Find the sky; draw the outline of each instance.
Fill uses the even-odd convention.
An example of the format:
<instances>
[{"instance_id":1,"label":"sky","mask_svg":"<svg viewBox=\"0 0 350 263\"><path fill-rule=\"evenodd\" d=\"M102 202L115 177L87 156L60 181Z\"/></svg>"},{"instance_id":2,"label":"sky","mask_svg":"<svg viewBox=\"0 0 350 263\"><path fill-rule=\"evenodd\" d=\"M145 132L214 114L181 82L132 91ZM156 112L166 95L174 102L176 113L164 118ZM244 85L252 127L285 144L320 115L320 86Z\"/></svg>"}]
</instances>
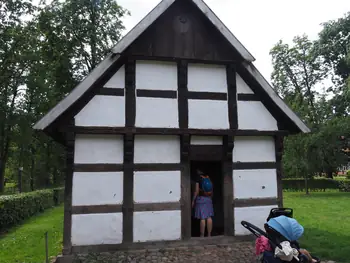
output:
<instances>
[{"instance_id":1,"label":"sky","mask_svg":"<svg viewBox=\"0 0 350 263\"><path fill-rule=\"evenodd\" d=\"M350 11L350 0L295 0L293 1L280 0L204 0L211 9L257 60L253 63L269 82L272 71L271 56L270 58L269 51L280 39L287 43L291 43L294 36L304 34L308 35L310 39L316 39L319 32L322 28L320 24L324 22L342 17L345 13ZM125 34L133 27L150 11L161 1L159 0L117 0L119 4L130 11L132 15L122 19L126 28Z\"/></svg>"}]
</instances>

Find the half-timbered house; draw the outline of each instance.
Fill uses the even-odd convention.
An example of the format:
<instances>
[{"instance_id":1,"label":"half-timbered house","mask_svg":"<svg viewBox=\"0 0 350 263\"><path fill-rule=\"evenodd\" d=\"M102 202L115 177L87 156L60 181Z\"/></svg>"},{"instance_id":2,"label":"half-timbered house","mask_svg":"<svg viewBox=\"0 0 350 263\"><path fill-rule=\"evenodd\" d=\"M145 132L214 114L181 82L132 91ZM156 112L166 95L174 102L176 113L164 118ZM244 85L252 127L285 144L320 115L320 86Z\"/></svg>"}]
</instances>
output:
<instances>
[{"instance_id":1,"label":"half-timbered house","mask_svg":"<svg viewBox=\"0 0 350 263\"><path fill-rule=\"evenodd\" d=\"M282 205L281 170L282 141L285 135L302 132L306 134L310 130L283 101L253 65L254 58L217 17L202 0L163 0L113 48L111 52L78 86L36 124L33 128L43 131L57 141L65 145L67 152L67 171L65 185L64 238L63 255L87 251L104 251L166 241L188 242L196 235L196 227L191 215L191 182L196 168L200 168L211 176L214 186L214 234L224 236L243 236L248 234L240 224L243 219L262 226L271 208Z\"/></svg>"}]
</instances>

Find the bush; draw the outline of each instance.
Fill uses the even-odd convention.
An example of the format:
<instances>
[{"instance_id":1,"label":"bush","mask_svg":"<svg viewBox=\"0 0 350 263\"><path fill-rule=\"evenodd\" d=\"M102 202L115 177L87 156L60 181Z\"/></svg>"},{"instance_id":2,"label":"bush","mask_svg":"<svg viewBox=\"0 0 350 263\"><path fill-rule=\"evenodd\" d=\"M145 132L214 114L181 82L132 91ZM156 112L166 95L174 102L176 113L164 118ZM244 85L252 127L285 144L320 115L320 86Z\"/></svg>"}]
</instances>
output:
<instances>
[{"instance_id":1,"label":"bush","mask_svg":"<svg viewBox=\"0 0 350 263\"><path fill-rule=\"evenodd\" d=\"M339 184L339 190L342 192L350 192L350 182L346 181L340 181L338 182Z\"/></svg>"},{"instance_id":2,"label":"bush","mask_svg":"<svg viewBox=\"0 0 350 263\"><path fill-rule=\"evenodd\" d=\"M338 181L331 179L324 178L320 179L309 179L308 182L308 187L310 191L324 191L327 189L339 189L339 182L336 182ZM283 179L282 181L283 189L293 191L305 191L305 180L303 179Z\"/></svg>"},{"instance_id":3,"label":"bush","mask_svg":"<svg viewBox=\"0 0 350 263\"><path fill-rule=\"evenodd\" d=\"M53 188L48 190L43 190L13 195L4 196L0 196L0 232L10 227L15 225L37 213L41 212L48 208L55 206L54 192ZM57 194L56 195L58 201L60 197L60 190L56 190Z\"/></svg>"},{"instance_id":4,"label":"bush","mask_svg":"<svg viewBox=\"0 0 350 263\"><path fill-rule=\"evenodd\" d=\"M349 179L350 179L350 170L348 170L346 174L346 178Z\"/></svg>"}]
</instances>

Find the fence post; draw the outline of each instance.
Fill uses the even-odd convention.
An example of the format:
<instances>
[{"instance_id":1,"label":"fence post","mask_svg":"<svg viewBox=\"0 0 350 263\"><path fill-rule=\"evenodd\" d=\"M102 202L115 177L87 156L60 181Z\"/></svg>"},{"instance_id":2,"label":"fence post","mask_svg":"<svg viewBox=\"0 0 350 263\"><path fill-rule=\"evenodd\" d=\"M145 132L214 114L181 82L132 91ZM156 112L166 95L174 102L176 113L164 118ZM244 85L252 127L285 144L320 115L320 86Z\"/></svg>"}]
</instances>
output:
<instances>
[{"instance_id":1,"label":"fence post","mask_svg":"<svg viewBox=\"0 0 350 263\"><path fill-rule=\"evenodd\" d=\"M49 263L48 248L48 232L45 232L45 251L46 259L46 263Z\"/></svg>"},{"instance_id":2,"label":"fence post","mask_svg":"<svg viewBox=\"0 0 350 263\"><path fill-rule=\"evenodd\" d=\"M18 189L19 193L22 193L22 177L23 167L19 167L18 172Z\"/></svg>"}]
</instances>

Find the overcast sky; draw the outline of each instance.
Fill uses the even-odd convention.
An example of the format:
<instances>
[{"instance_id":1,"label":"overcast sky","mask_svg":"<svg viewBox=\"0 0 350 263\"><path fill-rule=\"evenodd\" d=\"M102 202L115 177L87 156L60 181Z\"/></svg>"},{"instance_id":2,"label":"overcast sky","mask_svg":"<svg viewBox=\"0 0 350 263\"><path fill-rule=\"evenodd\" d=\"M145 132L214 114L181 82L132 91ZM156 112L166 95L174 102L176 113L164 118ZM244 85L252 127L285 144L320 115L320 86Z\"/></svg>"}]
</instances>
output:
<instances>
[{"instance_id":1,"label":"overcast sky","mask_svg":"<svg viewBox=\"0 0 350 263\"><path fill-rule=\"evenodd\" d=\"M287 0L204 0L207 4L214 12L256 59L254 64L269 82L272 69L271 60L269 52L273 45L281 39L290 43L293 37L305 33L312 39L315 39L321 28L320 23L339 18L343 16L346 12L350 11L350 0ZM126 33L160 2L160 0L117 0L119 4L131 12L131 16L124 19L124 24L126 27Z\"/></svg>"}]
</instances>

